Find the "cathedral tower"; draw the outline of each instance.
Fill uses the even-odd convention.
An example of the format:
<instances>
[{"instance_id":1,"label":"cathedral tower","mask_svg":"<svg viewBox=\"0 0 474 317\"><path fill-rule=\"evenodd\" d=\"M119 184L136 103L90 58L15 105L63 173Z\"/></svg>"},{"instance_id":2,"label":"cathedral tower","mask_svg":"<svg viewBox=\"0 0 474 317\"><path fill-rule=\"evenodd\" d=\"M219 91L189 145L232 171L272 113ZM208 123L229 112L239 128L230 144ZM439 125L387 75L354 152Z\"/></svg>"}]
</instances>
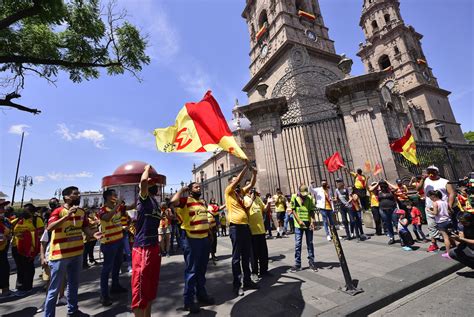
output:
<instances>
[{"instance_id":1,"label":"cathedral tower","mask_svg":"<svg viewBox=\"0 0 474 317\"><path fill-rule=\"evenodd\" d=\"M445 123L446 129L446 135L449 142L458 143L465 143L461 129L454 116L448 97L450 92L440 88L421 46L422 35L411 26L405 24L401 15L399 0L364 0L360 24L364 32L366 40L365 44L361 44L357 55L361 58L367 72L387 71L395 81L397 92L404 96L410 106L423 109L424 115L424 121L415 126L418 139L426 141L437 141L439 136L434 127L437 122Z\"/></svg>"},{"instance_id":2,"label":"cathedral tower","mask_svg":"<svg viewBox=\"0 0 474 317\"><path fill-rule=\"evenodd\" d=\"M249 102L255 102L265 98L274 98L283 96L287 98L289 110L287 114L282 118L284 122L300 122L315 116L322 117L330 117L335 115L334 107L328 103L324 95L324 89L325 85L342 77L337 65L341 57L335 54L334 42L329 38L328 29L324 23L319 5L317 0L247 0L242 16L246 21L250 36L250 69L251 79L243 90L249 95Z\"/></svg>"}]
</instances>

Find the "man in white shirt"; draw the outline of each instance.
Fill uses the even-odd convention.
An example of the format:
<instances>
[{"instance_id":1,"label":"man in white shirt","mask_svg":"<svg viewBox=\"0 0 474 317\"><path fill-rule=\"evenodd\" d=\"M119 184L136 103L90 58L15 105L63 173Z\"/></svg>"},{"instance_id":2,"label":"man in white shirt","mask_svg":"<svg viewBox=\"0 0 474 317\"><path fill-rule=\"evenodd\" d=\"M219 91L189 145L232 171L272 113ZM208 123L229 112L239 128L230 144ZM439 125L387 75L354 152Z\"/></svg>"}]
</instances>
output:
<instances>
[{"instance_id":1,"label":"man in white shirt","mask_svg":"<svg viewBox=\"0 0 474 317\"><path fill-rule=\"evenodd\" d=\"M427 168L427 174L423 176L416 189L418 190L423 188L425 194L431 191L437 190L441 192L442 196L442 200L448 202L448 206L451 211L454 204L455 198L455 192L453 187L447 179L440 177L439 170L436 166L432 165ZM436 238L439 238L440 234L436 227L436 223L433 215L427 212L426 211L426 215L428 226L429 235L432 241L432 243L429 247L427 251L432 252L439 250L436 242ZM427 211L433 206L433 201L426 194L425 202Z\"/></svg>"},{"instance_id":2,"label":"man in white shirt","mask_svg":"<svg viewBox=\"0 0 474 317\"><path fill-rule=\"evenodd\" d=\"M329 229L328 224L334 225L334 209L332 203L332 194L327 181L323 179L321 182L321 187L315 187L315 182L313 181L311 182L310 191L313 195L315 199L316 203L316 208L319 209L323 219L323 224L327 237L327 241L331 241L331 237Z\"/></svg>"}]
</instances>

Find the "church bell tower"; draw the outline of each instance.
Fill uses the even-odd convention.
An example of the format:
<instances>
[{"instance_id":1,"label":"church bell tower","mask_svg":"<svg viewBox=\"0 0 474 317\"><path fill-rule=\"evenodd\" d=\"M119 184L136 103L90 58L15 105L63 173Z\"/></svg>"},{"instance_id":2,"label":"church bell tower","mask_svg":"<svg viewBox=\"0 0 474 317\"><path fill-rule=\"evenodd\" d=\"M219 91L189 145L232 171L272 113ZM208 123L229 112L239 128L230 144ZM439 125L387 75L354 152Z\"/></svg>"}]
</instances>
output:
<instances>
[{"instance_id":1,"label":"church bell tower","mask_svg":"<svg viewBox=\"0 0 474 317\"><path fill-rule=\"evenodd\" d=\"M366 43L361 43L357 55L361 58L367 72L385 71L390 74L396 85L397 92L404 96L410 106L422 108L424 115L424 120L416 125L416 131L419 139L426 141L437 141L439 136L434 127L437 122L443 123L446 127L446 135L449 142L458 143L465 143L461 129L454 116L448 97L450 92L440 88L437 80L422 49L421 40L423 36L415 30L413 26L406 25L401 15L399 0L364 0L360 23L366 39Z\"/></svg>"}]
</instances>

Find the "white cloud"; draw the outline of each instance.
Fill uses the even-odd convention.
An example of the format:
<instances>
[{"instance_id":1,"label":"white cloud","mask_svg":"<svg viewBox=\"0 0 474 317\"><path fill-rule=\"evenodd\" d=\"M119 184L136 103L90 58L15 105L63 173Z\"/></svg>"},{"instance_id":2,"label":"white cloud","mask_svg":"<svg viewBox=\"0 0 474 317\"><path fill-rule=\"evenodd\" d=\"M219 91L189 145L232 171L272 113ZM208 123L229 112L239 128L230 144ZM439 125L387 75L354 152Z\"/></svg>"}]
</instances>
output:
<instances>
[{"instance_id":1,"label":"white cloud","mask_svg":"<svg viewBox=\"0 0 474 317\"><path fill-rule=\"evenodd\" d=\"M25 130L31 127L30 126L25 124L16 124L18 125L14 125L10 126L8 133L20 135L24 132L25 132L25 136L29 135L29 133Z\"/></svg>"},{"instance_id":2,"label":"white cloud","mask_svg":"<svg viewBox=\"0 0 474 317\"><path fill-rule=\"evenodd\" d=\"M45 180L46 182L46 177L44 176L35 176L34 179L34 183L39 184L44 182Z\"/></svg>"},{"instance_id":3,"label":"white cloud","mask_svg":"<svg viewBox=\"0 0 474 317\"><path fill-rule=\"evenodd\" d=\"M72 141L75 139L85 139L91 141L97 148L104 149L104 144L105 139L104 135L100 132L96 130L88 129L81 131L75 133L70 130L65 123L59 123L57 133L64 139L68 141Z\"/></svg>"},{"instance_id":4,"label":"white cloud","mask_svg":"<svg viewBox=\"0 0 474 317\"><path fill-rule=\"evenodd\" d=\"M165 62L177 55L180 49L178 32L175 27L171 24L170 20L163 7L161 1L151 0L138 0L132 1L120 0L120 6L126 9L131 18L131 20L138 24L140 27L148 37L149 46L147 52L151 57L159 62Z\"/></svg>"},{"instance_id":5,"label":"white cloud","mask_svg":"<svg viewBox=\"0 0 474 317\"><path fill-rule=\"evenodd\" d=\"M94 176L91 172L81 171L83 172L76 173L66 174L68 173L52 172L47 174L48 179L55 181L61 181L65 180L70 181L75 180L79 178L90 178ZM45 176L40 176L43 177Z\"/></svg>"},{"instance_id":6,"label":"white cloud","mask_svg":"<svg viewBox=\"0 0 474 317\"><path fill-rule=\"evenodd\" d=\"M198 100L203 97L207 90L211 89L211 81L208 74L202 70L199 66L195 66L194 69L188 68L188 70L184 71L179 77L180 82L184 84L184 89L188 91L194 97Z\"/></svg>"}]
</instances>

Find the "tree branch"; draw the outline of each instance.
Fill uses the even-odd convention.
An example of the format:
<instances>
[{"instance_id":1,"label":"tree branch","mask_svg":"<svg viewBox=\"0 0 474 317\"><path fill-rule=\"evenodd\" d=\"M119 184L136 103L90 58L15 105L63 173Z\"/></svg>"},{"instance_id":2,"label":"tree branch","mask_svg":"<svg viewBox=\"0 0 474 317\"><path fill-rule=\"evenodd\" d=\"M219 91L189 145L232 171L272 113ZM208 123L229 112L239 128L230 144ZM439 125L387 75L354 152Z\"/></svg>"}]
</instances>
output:
<instances>
[{"instance_id":1,"label":"tree branch","mask_svg":"<svg viewBox=\"0 0 474 317\"><path fill-rule=\"evenodd\" d=\"M74 62L62 60L54 59L41 58L25 56L16 56L13 55L9 56L0 56L0 63L22 63L33 64L52 65L68 67L75 68L100 67L104 68L114 66L119 66L123 65L119 62L102 63L86 62Z\"/></svg>"},{"instance_id":2,"label":"tree branch","mask_svg":"<svg viewBox=\"0 0 474 317\"><path fill-rule=\"evenodd\" d=\"M41 0L33 0L33 6L19 11L12 14L0 20L0 30L4 29L17 22L25 18L30 17L36 15L41 12Z\"/></svg>"},{"instance_id":3,"label":"tree branch","mask_svg":"<svg viewBox=\"0 0 474 317\"><path fill-rule=\"evenodd\" d=\"M42 112L38 109L34 109L23 106L12 102L11 100L22 96L17 93L13 92L14 93L7 94L4 99L0 99L0 106L6 106L15 108L19 110L29 112L34 114L38 114Z\"/></svg>"}]
</instances>

